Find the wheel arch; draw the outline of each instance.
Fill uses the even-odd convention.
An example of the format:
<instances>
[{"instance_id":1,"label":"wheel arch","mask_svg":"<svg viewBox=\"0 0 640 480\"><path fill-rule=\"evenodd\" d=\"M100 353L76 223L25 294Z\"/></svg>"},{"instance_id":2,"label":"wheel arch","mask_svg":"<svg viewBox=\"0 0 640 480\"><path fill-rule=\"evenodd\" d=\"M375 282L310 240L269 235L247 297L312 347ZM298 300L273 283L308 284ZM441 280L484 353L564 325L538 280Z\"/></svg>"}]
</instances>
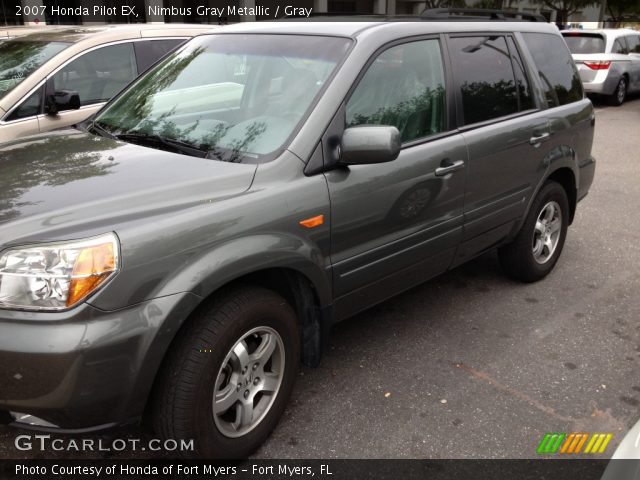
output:
<instances>
[{"instance_id":1,"label":"wheel arch","mask_svg":"<svg viewBox=\"0 0 640 480\"><path fill-rule=\"evenodd\" d=\"M181 318L175 319L173 325L166 326L173 331L169 338L156 338L148 350L161 350L148 357L149 362L156 363L145 368L145 372L154 372L152 381L148 385L148 392L143 417L147 417L154 395L153 393L167 356L189 322L200 309L209 307L222 292L248 285L263 287L279 294L292 306L297 315L300 327L301 362L306 366L315 367L319 365L327 340L329 328L331 324L329 297L329 285L318 279L321 272L316 272L316 275L309 275L309 269L313 268L307 263L304 269L300 267L306 263L298 257L296 262L284 262L282 258L280 262L271 262L271 265L251 270L237 270L235 276L220 275L215 283L201 283L198 287L200 302L195 305L193 309ZM213 272L204 278L210 278Z\"/></svg>"},{"instance_id":2,"label":"wheel arch","mask_svg":"<svg viewBox=\"0 0 640 480\"><path fill-rule=\"evenodd\" d=\"M527 207L522 218L514 230L513 236L521 229L529 213L533 203L539 192L547 181L556 181L562 186L567 194L570 208L569 225L573 222L577 205L577 196L579 177L579 171L576 152L572 148L565 145L561 145L556 147L550 151L543 161L547 168L545 173L536 186L533 193L529 199Z\"/></svg>"},{"instance_id":3,"label":"wheel arch","mask_svg":"<svg viewBox=\"0 0 640 480\"><path fill-rule=\"evenodd\" d=\"M303 359L305 364L314 365L318 363L320 352L316 351L322 344L323 323L331 324L330 318L326 318L330 312L331 298L331 280L330 270L323 265L324 256L317 246L299 237L283 234L272 233L245 237L228 242L200 256L175 276L165 289L171 291L190 291L203 299L201 305L214 298L220 290L246 285L261 286L276 292L285 298L295 310L300 322L303 339ZM183 322L174 327L176 331L186 323L193 312Z\"/></svg>"},{"instance_id":4,"label":"wheel arch","mask_svg":"<svg viewBox=\"0 0 640 480\"><path fill-rule=\"evenodd\" d=\"M569 221L569 225L572 225L574 219L577 205L577 180L573 169L566 167L562 167L555 170L549 175L546 178L545 183L549 181L554 181L560 184L564 189L567 195L570 210Z\"/></svg>"}]
</instances>

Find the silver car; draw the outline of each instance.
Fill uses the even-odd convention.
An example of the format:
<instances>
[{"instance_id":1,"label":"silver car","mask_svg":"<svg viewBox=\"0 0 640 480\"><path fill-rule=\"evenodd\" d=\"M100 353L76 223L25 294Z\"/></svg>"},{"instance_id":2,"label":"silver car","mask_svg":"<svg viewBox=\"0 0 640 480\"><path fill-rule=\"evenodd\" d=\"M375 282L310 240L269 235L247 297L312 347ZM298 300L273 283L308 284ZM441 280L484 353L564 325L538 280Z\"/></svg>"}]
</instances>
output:
<instances>
[{"instance_id":1,"label":"silver car","mask_svg":"<svg viewBox=\"0 0 640 480\"><path fill-rule=\"evenodd\" d=\"M624 102L628 93L640 91L640 32L629 29L601 29L599 30L569 30L562 33L578 68L586 93L607 96L611 104L618 106Z\"/></svg>"}]
</instances>

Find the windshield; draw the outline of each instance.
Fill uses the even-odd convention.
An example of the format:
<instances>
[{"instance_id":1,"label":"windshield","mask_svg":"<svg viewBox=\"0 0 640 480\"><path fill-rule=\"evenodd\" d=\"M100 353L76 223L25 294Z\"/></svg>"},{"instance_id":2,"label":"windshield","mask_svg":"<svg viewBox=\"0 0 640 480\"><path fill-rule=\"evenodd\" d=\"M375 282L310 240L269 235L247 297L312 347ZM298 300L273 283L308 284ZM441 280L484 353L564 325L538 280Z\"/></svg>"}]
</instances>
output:
<instances>
[{"instance_id":1,"label":"windshield","mask_svg":"<svg viewBox=\"0 0 640 480\"><path fill-rule=\"evenodd\" d=\"M605 53L605 40L601 35L593 34L571 33L563 34L563 35L571 53L574 54L588 54Z\"/></svg>"},{"instance_id":2,"label":"windshield","mask_svg":"<svg viewBox=\"0 0 640 480\"><path fill-rule=\"evenodd\" d=\"M255 161L280 149L292 133L349 48L350 41L343 38L283 35L232 35L199 36L158 65L104 109L94 120L96 133L112 135L123 140L152 147L232 162Z\"/></svg>"},{"instance_id":3,"label":"windshield","mask_svg":"<svg viewBox=\"0 0 640 480\"><path fill-rule=\"evenodd\" d=\"M0 98L3 97L43 64L61 51L68 47L69 43L59 42L7 40L0 42Z\"/></svg>"}]
</instances>

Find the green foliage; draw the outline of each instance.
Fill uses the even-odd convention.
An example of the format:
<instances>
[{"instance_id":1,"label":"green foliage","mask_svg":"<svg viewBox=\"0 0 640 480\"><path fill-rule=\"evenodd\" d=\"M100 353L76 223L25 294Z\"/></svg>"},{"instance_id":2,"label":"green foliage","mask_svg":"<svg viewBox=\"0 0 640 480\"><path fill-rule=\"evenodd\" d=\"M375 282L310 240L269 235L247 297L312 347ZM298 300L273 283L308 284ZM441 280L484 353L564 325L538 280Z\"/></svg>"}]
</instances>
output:
<instances>
[{"instance_id":1,"label":"green foliage","mask_svg":"<svg viewBox=\"0 0 640 480\"><path fill-rule=\"evenodd\" d=\"M467 2L464 0L428 0L424 3L426 3L426 9L447 8L460 8L465 7Z\"/></svg>"},{"instance_id":2,"label":"green foliage","mask_svg":"<svg viewBox=\"0 0 640 480\"><path fill-rule=\"evenodd\" d=\"M637 17L640 13L640 0L607 0L607 13L611 20L615 22L619 22L629 17Z\"/></svg>"},{"instance_id":3,"label":"green foliage","mask_svg":"<svg viewBox=\"0 0 640 480\"><path fill-rule=\"evenodd\" d=\"M537 3L542 6L548 8L557 12L556 23L561 24L565 24L570 16L586 8L600 4L600 2L592 0L537 0Z\"/></svg>"}]
</instances>

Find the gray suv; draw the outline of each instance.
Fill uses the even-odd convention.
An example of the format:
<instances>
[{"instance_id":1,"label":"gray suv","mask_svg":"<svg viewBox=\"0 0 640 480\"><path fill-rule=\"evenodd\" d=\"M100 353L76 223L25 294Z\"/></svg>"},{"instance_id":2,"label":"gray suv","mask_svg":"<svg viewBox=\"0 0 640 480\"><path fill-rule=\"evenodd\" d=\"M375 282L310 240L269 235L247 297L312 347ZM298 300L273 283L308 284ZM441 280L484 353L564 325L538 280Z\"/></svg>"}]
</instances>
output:
<instances>
[{"instance_id":1,"label":"gray suv","mask_svg":"<svg viewBox=\"0 0 640 480\"><path fill-rule=\"evenodd\" d=\"M114 98L84 127L34 136L0 145L0 411L6 423L49 431L92 431L146 418L161 437L194 439L198 457L245 457L261 444L278 422L292 390L299 364L318 365L332 325L496 247L506 273L526 283L543 279L556 265L578 202L587 194L596 169L591 153L595 116L563 39L554 26L529 22L421 21L408 23L379 22L263 23L231 26L191 40Z\"/></svg>"}]
</instances>

